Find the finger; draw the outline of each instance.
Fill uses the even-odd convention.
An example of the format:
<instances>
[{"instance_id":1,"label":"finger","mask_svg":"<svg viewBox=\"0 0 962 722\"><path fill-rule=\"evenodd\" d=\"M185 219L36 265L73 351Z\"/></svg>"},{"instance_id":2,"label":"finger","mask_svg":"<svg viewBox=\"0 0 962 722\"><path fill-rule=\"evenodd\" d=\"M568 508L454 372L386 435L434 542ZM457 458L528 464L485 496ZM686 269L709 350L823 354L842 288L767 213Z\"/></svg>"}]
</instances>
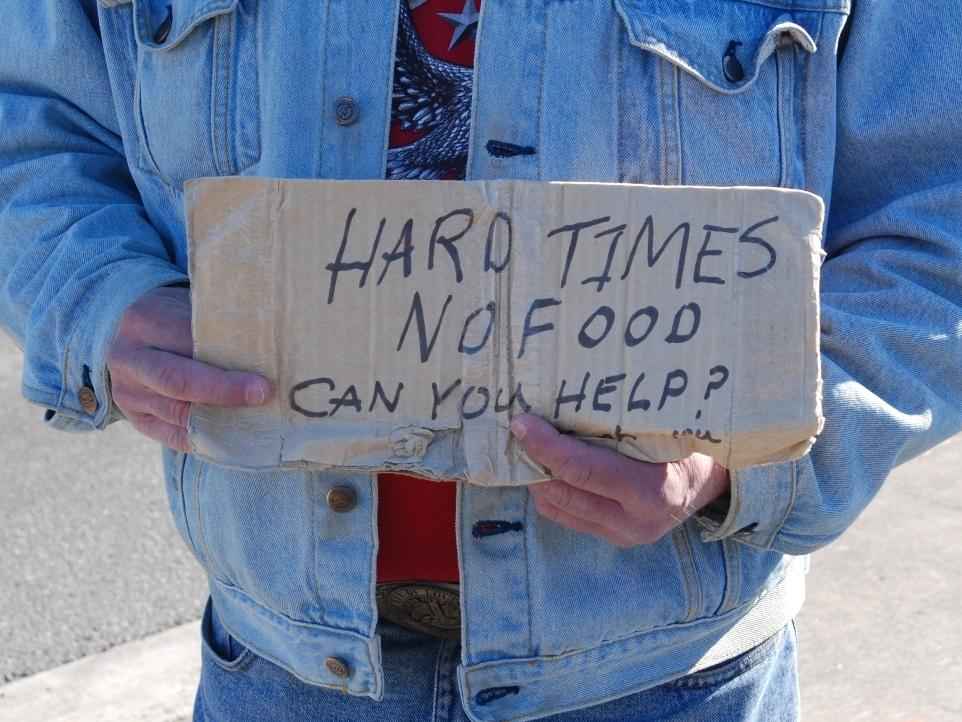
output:
<instances>
[{"instance_id":1,"label":"finger","mask_svg":"<svg viewBox=\"0 0 962 722\"><path fill-rule=\"evenodd\" d=\"M133 413L128 419L135 429L146 436L172 449L189 453L191 450L186 429L168 423L151 415Z\"/></svg>"},{"instance_id":2,"label":"finger","mask_svg":"<svg viewBox=\"0 0 962 722\"><path fill-rule=\"evenodd\" d=\"M166 350L188 357L193 355L190 296L188 290L173 288L159 288L150 293L149 298L136 302L128 309L123 318L123 330L131 337L150 347Z\"/></svg>"},{"instance_id":3,"label":"finger","mask_svg":"<svg viewBox=\"0 0 962 722\"><path fill-rule=\"evenodd\" d=\"M193 356L193 342L189 323L179 322L175 325L159 329L157 334L147 341L148 345L159 350L165 350L189 358Z\"/></svg>"},{"instance_id":4,"label":"finger","mask_svg":"<svg viewBox=\"0 0 962 722\"><path fill-rule=\"evenodd\" d=\"M591 523L603 526L624 536L628 536L633 526L632 520L620 504L605 497L579 489L561 480L553 480L529 486L529 491L536 500L542 500L567 513Z\"/></svg>"},{"instance_id":5,"label":"finger","mask_svg":"<svg viewBox=\"0 0 962 722\"><path fill-rule=\"evenodd\" d=\"M514 419L511 424L512 432L532 459L548 468L554 476L582 489L617 501L628 497L633 491L630 487L635 474L627 468L624 457L613 451L600 447L590 445L572 437L559 433L551 424L531 414L524 414Z\"/></svg>"},{"instance_id":6,"label":"finger","mask_svg":"<svg viewBox=\"0 0 962 722\"><path fill-rule=\"evenodd\" d=\"M538 511L541 515L565 527L581 533L593 535L619 547L628 548L636 545L633 541L601 525L577 517L553 505L549 501L536 499L535 504Z\"/></svg>"},{"instance_id":7,"label":"finger","mask_svg":"<svg viewBox=\"0 0 962 722\"><path fill-rule=\"evenodd\" d=\"M270 397L272 389L268 381L257 374L223 370L195 360L164 351L153 349L139 349L128 354L126 362L133 377L147 388L162 395L176 399L219 406L234 407L264 404Z\"/></svg>"},{"instance_id":8,"label":"finger","mask_svg":"<svg viewBox=\"0 0 962 722\"><path fill-rule=\"evenodd\" d=\"M145 388L136 389L125 386L118 388L114 388L112 393L114 402L129 417L131 413L143 414L155 416L168 423L185 429L188 425L190 409L190 403L157 394Z\"/></svg>"}]
</instances>

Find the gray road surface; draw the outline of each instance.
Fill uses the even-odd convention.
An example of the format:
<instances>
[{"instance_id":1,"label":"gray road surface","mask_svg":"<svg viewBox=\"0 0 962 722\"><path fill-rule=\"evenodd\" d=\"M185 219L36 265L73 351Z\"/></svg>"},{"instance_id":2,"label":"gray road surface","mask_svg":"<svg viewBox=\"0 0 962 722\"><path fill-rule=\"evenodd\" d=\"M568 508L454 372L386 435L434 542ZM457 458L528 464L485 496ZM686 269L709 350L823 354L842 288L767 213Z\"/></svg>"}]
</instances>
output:
<instances>
[{"instance_id":1,"label":"gray road surface","mask_svg":"<svg viewBox=\"0 0 962 722\"><path fill-rule=\"evenodd\" d=\"M205 583L197 565L174 531L162 485L159 448L135 433L124 421L99 434L69 434L48 430L42 422L43 409L26 403L20 394L20 353L0 331L0 402L2 406L0 442L0 684L183 623L200 615Z\"/></svg>"},{"instance_id":2,"label":"gray road surface","mask_svg":"<svg viewBox=\"0 0 962 722\"><path fill-rule=\"evenodd\" d=\"M0 455L0 684L198 617L205 588L197 567L172 528L160 480L158 452L124 424L97 435L67 435L42 429L41 412L19 398L19 352L0 334L0 399L4 405ZM840 541L813 557L807 605L799 620L804 709L807 722L957 722L962 719L962 448L959 437L897 471L868 511Z\"/></svg>"},{"instance_id":3,"label":"gray road surface","mask_svg":"<svg viewBox=\"0 0 962 722\"><path fill-rule=\"evenodd\" d=\"M962 722L962 435L894 471L882 491L852 528L834 544L813 556L806 605L798 621L805 719L814 722Z\"/></svg>"}]
</instances>

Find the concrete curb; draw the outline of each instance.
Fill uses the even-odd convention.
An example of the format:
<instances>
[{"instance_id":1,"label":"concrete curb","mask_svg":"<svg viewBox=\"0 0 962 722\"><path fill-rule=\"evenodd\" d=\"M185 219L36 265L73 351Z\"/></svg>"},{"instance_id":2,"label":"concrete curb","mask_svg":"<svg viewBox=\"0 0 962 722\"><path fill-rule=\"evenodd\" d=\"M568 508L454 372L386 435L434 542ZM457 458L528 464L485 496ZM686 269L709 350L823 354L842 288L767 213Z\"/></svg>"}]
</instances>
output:
<instances>
[{"instance_id":1,"label":"concrete curb","mask_svg":"<svg viewBox=\"0 0 962 722\"><path fill-rule=\"evenodd\" d=\"M192 622L144 639L118 646L107 651L0 687L0 722L184 722L191 719L193 703L200 672L200 647L199 622Z\"/></svg>"}]
</instances>

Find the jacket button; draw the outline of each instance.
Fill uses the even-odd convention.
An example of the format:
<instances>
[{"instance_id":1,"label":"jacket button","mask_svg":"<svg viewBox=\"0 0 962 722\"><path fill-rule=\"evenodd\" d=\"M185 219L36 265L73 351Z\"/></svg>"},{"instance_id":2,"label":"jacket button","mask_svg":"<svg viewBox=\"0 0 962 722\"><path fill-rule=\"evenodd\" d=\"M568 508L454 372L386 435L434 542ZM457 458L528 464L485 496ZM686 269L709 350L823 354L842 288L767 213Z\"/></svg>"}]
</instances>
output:
<instances>
[{"instance_id":1,"label":"jacket button","mask_svg":"<svg viewBox=\"0 0 962 722\"><path fill-rule=\"evenodd\" d=\"M347 126L356 122L359 116L359 110L357 102L353 97L347 96L343 96L336 99L335 110L335 116L337 124L343 126Z\"/></svg>"},{"instance_id":2,"label":"jacket button","mask_svg":"<svg viewBox=\"0 0 962 722\"><path fill-rule=\"evenodd\" d=\"M167 5L165 18L158 27L153 38L155 44L163 44L167 39L171 29L173 17L172 16L172 9L171 5Z\"/></svg>"},{"instance_id":3,"label":"jacket button","mask_svg":"<svg viewBox=\"0 0 962 722\"><path fill-rule=\"evenodd\" d=\"M347 663L342 659L334 657L328 657L325 661L325 665L330 672L335 676L341 678L346 678L350 676L351 672Z\"/></svg>"},{"instance_id":4,"label":"jacket button","mask_svg":"<svg viewBox=\"0 0 962 722\"><path fill-rule=\"evenodd\" d=\"M737 56L737 49L742 43L733 40L729 43L723 56L722 68L725 78L731 83L737 83L742 81L746 75L743 67Z\"/></svg>"},{"instance_id":5,"label":"jacket button","mask_svg":"<svg viewBox=\"0 0 962 722\"><path fill-rule=\"evenodd\" d=\"M95 413L98 407L98 402L94 390L88 386L84 386L79 390L78 397L81 407L86 413L91 414Z\"/></svg>"},{"instance_id":6,"label":"jacket button","mask_svg":"<svg viewBox=\"0 0 962 722\"><path fill-rule=\"evenodd\" d=\"M327 502L330 509L335 512L340 513L348 512L354 509L357 503L357 495L354 489L348 486L337 486L330 489L327 494Z\"/></svg>"}]
</instances>

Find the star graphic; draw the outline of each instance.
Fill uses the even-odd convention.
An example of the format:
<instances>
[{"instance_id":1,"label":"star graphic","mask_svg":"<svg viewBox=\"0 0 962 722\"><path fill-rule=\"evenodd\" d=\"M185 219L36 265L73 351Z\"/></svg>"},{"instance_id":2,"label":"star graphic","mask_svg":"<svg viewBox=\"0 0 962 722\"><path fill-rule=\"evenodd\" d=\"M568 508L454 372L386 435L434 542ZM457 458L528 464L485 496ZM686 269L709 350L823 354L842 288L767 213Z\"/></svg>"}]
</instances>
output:
<instances>
[{"instance_id":1,"label":"star graphic","mask_svg":"<svg viewBox=\"0 0 962 722\"><path fill-rule=\"evenodd\" d=\"M416 9L427 2L429 0L409 0L408 5L410 10Z\"/></svg>"},{"instance_id":2,"label":"star graphic","mask_svg":"<svg viewBox=\"0 0 962 722\"><path fill-rule=\"evenodd\" d=\"M460 13L438 13L439 16L443 18L455 27L449 46L448 50L453 49L456 44L461 41L469 29L474 30L479 20L479 14L475 6L475 0L465 0L465 5Z\"/></svg>"}]
</instances>

